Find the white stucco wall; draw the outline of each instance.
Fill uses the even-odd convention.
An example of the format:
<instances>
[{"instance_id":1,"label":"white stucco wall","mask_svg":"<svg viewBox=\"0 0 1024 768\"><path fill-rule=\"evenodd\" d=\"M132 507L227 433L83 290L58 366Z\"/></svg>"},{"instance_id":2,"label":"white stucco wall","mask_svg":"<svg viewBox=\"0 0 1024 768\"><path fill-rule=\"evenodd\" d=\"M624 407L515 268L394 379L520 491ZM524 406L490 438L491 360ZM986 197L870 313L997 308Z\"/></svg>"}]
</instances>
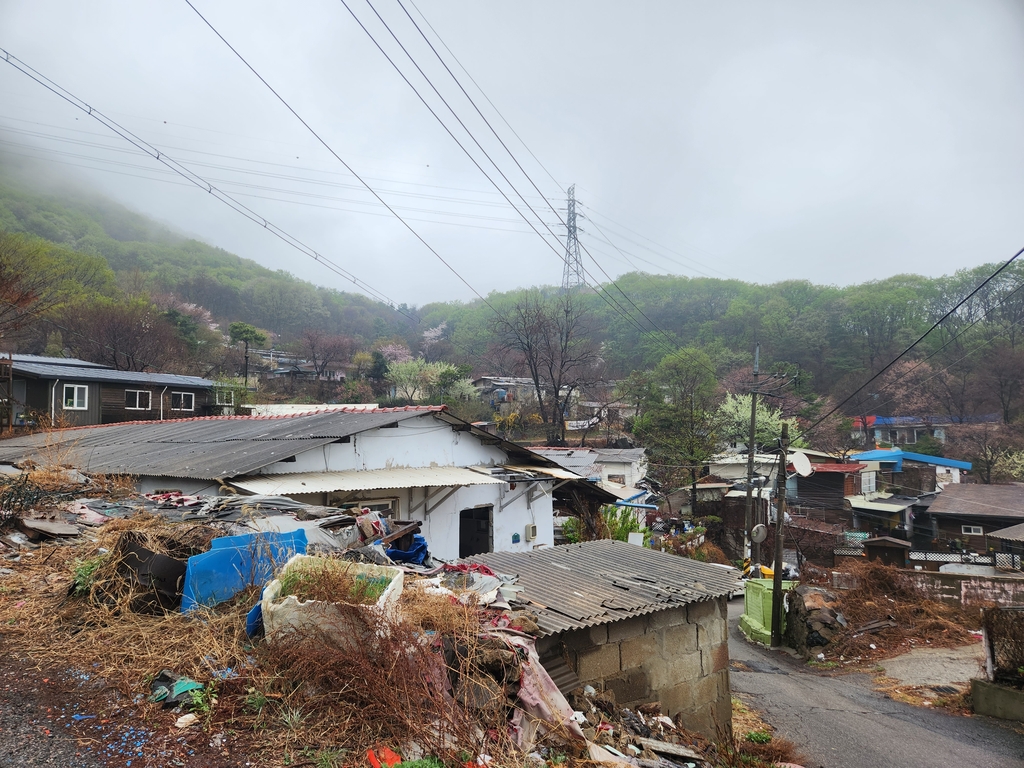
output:
<instances>
[{"instance_id":1,"label":"white stucco wall","mask_svg":"<svg viewBox=\"0 0 1024 768\"><path fill-rule=\"evenodd\" d=\"M424 521L422 531L433 554L441 559L456 559L459 554L460 511L477 507L492 505L492 544L494 551L527 551L554 544L552 495L553 480L518 482L514 490L506 483L461 487L428 514L422 505L410 512L428 490L423 488L383 489L361 493L347 500L352 502L397 498L399 519ZM422 417L406 420L394 428L374 430L353 436L350 443L334 443L297 454L295 461L274 463L264 468L262 474L282 474L431 466L489 466L508 463L508 457L498 446L486 445L468 432L458 432L426 412ZM163 477L143 477L139 479L139 490L150 492L156 489L177 489L189 494L201 493L216 494L221 485L215 481L194 481ZM296 500L318 505L330 503L331 494L290 494ZM527 541L526 528L531 522L537 525L537 539ZM434 503L449 490L434 488ZM528 487L533 488L532 501L522 491ZM502 499L509 499L508 504L502 509Z\"/></svg>"}]
</instances>

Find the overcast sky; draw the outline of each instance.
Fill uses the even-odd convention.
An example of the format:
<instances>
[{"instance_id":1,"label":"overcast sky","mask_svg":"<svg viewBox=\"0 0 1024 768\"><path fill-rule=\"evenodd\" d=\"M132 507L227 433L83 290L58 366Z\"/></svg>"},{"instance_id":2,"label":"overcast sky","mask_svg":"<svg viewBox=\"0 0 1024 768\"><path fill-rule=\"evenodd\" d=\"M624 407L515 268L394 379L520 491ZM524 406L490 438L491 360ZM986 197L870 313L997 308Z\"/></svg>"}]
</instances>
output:
<instances>
[{"instance_id":1,"label":"overcast sky","mask_svg":"<svg viewBox=\"0 0 1024 768\"><path fill-rule=\"evenodd\" d=\"M933 276L1010 257L1024 242L1024 6L1018 2L598 2L403 2L514 155L509 157L395 0L370 0L509 181L502 178L401 51L366 0L345 0L471 153L548 240L536 235L445 131L338 0L275 2L193 0L197 8L355 172L359 174L479 293L561 281L566 186L576 183L582 242L609 276L634 271L730 277L765 283L802 276L817 283L850 284L909 271ZM0 46L389 297L410 304L472 298L474 293L359 184L182 0L154 2L0 0ZM0 149L40 158L56 174L77 177L139 211L242 256L324 285L351 291L353 286L122 142L85 115L0 61ZM584 265L596 281L606 278L588 257ZM539 220L510 188L523 194Z\"/></svg>"}]
</instances>

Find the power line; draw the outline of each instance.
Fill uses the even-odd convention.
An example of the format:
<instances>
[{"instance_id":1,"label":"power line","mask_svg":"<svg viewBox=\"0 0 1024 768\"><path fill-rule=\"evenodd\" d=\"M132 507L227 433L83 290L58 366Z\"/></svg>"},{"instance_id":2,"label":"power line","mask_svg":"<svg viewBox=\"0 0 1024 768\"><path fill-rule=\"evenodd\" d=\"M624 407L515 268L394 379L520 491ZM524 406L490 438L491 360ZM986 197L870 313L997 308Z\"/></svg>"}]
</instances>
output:
<instances>
[{"instance_id":1,"label":"power line","mask_svg":"<svg viewBox=\"0 0 1024 768\"><path fill-rule=\"evenodd\" d=\"M842 401L802 432L798 437L802 437L825 421L830 416L838 411L861 391L878 378L919 344L932 332L985 286L1005 270L1024 253L1024 247L1018 251L940 318L915 341Z\"/></svg>"},{"instance_id":2,"label":"power line","mask_svg":"<svg viewBox=\"0 0 1024 768\"><path fill-rule=\"evenodd\" d=\"M398 44L416 68L466 132L491 163L529 209L544 225L554 239L554 234L514 185L509 180L456 113L451 106L377 11L370 0L366 0L367 4ZM402 6L410 20L474 109L525 177L541 197L546 198L532 178L526 171L483 113L416 22ZM349 6L346 0L340 0L352 16L406 82L414 91L431 113L459 145L471 160L498 189L497 184L489 177L412 84ZM670 354L680 353L674 341L649 318L617 284L584 246L583 249L609 282L635 311L649 323L655 334L660 334ZM618 303L616 299L607 294L607 290L595 285L595 289L601 294L605 301L623 316L626 320L635 324L642 333L650 333ZM549 202L549 206L562 224L569 231L568 223L562 219L558 212ZM512 206L526 219L525 215L514 205ZM542 237L545 242L554 250L550 243ZM594 283L598 282L591 276ZM567 263L569 258L563 258Z\"/></svg>"},{"instance_id":3,"label":"power line","mask_svg":"<svg viewBox=\"0 0 1024 768\"><path fill-rule=\"evenodd\" d=\"M6 62L17 70L81 111L85 113L151 157L255 223L261 226L287 244L326 266L330 270L345 278L371 295L412 320L416 319L398 309L398 305L388 297L307 245L208 182L204 179L126 129L4 49L0 48Z\"/></svg>"},{"instance_id":4,"label":"power line","mask_svg":"<svg viewBox=\"0 0 1024 768\"><path fill-rule=\"evenodd\" d=\"M409 0L410 3L440 43L448 52L484 98L497 114L528 153L538 164L557 187L562 188L562 184L555 178L519 135L514 128L504 116L475 79L440 36L432 25L415 3ZM402 4L401 0L397 0L398 4L402 7L408 17L408 12ZM425 36L410 15L411 19L426 41Z\"/></svg>"},{"instance_id":5,"label":"power line","mask_svg":"<svg viewBox=\"0 0 1024 768\"><path fill-rule=\"evenodd\" d=\"M488 300L481 294L391 206L343 159L333 149L265 79L247 61L200 12L190 0L184 1L228 48L303 125L331 155L335 157L378 201L402 223L405 228L483 302L497 313Z\"/></svg>"}]
</instances>

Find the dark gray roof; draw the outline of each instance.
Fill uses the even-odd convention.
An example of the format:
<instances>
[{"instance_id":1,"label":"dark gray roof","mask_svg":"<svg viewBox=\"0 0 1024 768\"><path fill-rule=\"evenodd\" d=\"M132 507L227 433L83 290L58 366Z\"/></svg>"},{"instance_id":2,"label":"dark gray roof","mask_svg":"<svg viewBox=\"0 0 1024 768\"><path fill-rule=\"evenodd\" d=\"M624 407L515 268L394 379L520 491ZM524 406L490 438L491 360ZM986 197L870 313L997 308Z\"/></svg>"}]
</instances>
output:
<instances>
[{"instance_id":1,"label":"dark gray roof","mask_svg":"<svg viewBox=\"0 0 1024 768\"><path fill-rule=\"evenodd\" d=\"M177 387L199 389L208 389L214 387L214 382L205 378L175 374L120 371L104 366L76 359L65 358L40 357L28 355L13 355L13 366L15 373L36 378L50 380L62 379L66 381L91 381L124 384Z\"/></svg>"},{"instance_id":2,"label":"dark gray roof","mask_svg":"<svg viewBox=\"0 0 1024 768\"><path fill-rule=\"evenodd\" d=\"M69 429L14 438L0 441L0 462L13 462L66 452L63 462L88 473L151 475L199 479L221 479L252 473L267 465L347 436L437 411L431 407L406 409L382 409L374 411L330 411L293 416L257 417L216 417L128 423Z\"/></svg>"},{"instance_id":3,"label":"dark gray roof","mask_svg":"<svg viewBox=\"0 0 1024 768\"><path fill-rule=\"evenodd\" d=\"M1024 485L1019 484L997 485L948 483L928 507L928 513L943 516L961 516L1024 519Z\"/></svg>"},{"instance_id":4,"label":"dark gray roof","mask_svg":"<svg viewBox=\"0 0 1024 768\"><path fill-rule=\"evenodd\" d=\"M589 448L570 449L545 447L534 447L534 452L554 462L564 468L586 477L601 474L595 467L596 454Z\"/></svg>"},{"instance_id":5,"label":"dark gray roof","mask_svg":"<svg viewBox=\"0 0 1024 768\"><path fill-rule=\"evenodd\" d=\"M640 460L644 457L645 451L643 448L595 448L594 450L600 458L606 461L631 462L635 462Z\"/></svg>"},{"instance_id":6,"label":"dark gray roof","mask_svg":"<svg viewBox=\"0 0 1024 768\"><path fill-rule=\"evenodd\" d=\"M709 564L615 540L601 540L547 548L525 553L494 552L469 558L472 562L483 563L499 574L518 575L518 584L525 588L520 596L537 616L542 636L616 621L720 597L739 588L739 573L736 569Z\"/></svg>"}]
</instances>

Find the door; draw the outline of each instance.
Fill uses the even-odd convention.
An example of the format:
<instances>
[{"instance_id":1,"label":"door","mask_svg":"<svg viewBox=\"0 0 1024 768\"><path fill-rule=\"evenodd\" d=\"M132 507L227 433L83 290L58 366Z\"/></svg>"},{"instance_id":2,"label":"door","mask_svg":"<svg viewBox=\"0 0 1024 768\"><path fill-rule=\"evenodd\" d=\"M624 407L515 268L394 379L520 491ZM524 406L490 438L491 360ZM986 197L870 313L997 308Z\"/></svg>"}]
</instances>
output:
<instances>
[{"instance_id":1,"label":"door","mask_svg":"<svg viewBox=\"0 0 1024 768\"><path fill-rule=\"evenodd\" d=\"M485 506L460 511L459 548L459 558L463 558L492 551L492 506Z\"/></svg>"}]
</instances>

